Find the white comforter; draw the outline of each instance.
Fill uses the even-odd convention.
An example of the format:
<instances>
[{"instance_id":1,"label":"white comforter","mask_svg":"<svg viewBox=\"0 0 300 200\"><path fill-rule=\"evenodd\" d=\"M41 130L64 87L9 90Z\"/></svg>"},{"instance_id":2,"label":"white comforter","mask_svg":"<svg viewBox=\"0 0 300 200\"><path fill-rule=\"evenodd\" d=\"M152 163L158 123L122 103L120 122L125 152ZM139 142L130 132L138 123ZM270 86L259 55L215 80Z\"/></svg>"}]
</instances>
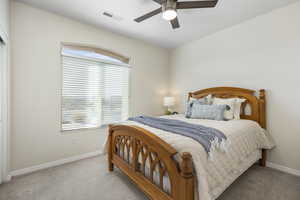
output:
<instances>
[{"instance_id":1,"label":"white comforter","mask_svg":"<svg viewBox=\"0 0 300 200\"><path fill-rule=\"evenodd\" d=\"M223 132L227 137L230 144L227 149L227 152L214 151L211 159L209 159L205 150L198 142L190 138L161 130L130 121L123 122L127 125L136 125L149 131L158 136L176 149L180 154L184 152L190 152L193 158L196 175L198 181L197 183L196 198L203 200L212 200L217 198L229 185L258 159L259 154L258 150L263 148L270 149L274 147L274 144L264 129L261 128L258 123L250 120L243 120L221 121L194 119L188 119L183 116L185 115L173 115L171 116L162 116L165 118L175 119L215 128Z\"/></svg>"}]
</instances>

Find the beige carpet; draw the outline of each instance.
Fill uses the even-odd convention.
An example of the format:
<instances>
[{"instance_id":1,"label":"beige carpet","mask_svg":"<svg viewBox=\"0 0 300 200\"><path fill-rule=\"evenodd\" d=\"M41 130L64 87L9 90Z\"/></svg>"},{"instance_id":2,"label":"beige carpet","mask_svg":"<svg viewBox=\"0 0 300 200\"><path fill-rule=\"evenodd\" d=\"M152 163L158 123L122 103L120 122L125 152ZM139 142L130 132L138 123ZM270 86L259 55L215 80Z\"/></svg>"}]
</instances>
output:
<instances>
[{"instance_id":1,"label":"beige carpet","mask_svg":"<svg viewBox=\"0 0 300 200\"><path fill-rule=\"evenodd\" d=\"M44 170L27 175L14 178L12 182L0 186L0 199L3 200L140 200L147 199L126 177L117 170L111 174L107 171L105 158L103 156L95 158L88 159L72 163L57 167ZM297 177L267 168L262 168L258 166L254 166L243 175L229 188L223 194L218 200L300 200L300 177Z\"/></svg>"}]
</instances>

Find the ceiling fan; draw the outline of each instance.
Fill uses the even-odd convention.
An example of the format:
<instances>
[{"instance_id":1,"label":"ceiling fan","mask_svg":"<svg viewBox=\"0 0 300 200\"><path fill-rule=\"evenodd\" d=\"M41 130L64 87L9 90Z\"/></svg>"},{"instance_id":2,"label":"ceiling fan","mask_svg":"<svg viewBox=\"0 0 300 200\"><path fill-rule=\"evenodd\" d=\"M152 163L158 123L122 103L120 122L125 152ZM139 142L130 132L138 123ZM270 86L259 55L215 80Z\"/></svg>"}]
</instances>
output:
<instances>
[{"instance_id":1,"label":"ceiling fan","mask_svg":"<svg viewBox=\"0 0 300 200\"><path fill-rule=\"evenodd\" d=\"M187 1L179 2L176 0L152 0L155 2L161 5L161 7L133 20L139 23L143 21L160 13L162 13L163 20L164 19L170 21L171 24L173 29L179 28L180 27L177 15L177 10L180 9L184 9L205 8L210 8L215 7L218 1L219 0L214 0L194 1Z\"/></svg>"}]
</instances>

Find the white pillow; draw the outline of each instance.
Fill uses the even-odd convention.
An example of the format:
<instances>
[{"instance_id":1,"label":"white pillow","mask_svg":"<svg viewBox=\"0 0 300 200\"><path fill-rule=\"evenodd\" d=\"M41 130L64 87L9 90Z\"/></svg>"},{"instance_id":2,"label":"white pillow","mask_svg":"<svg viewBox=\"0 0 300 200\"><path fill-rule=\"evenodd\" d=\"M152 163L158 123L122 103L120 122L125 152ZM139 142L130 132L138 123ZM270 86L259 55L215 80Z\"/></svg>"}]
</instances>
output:
<instances>
[{"instance_id":1,"label":"white pillow","mask_svg":"<svg viewBox=\"0 0 300 200\"><path fill-rule=\"evenodd\" d=\"M213 104L213 99L212 94L208 94L210 95L206 96L207 103L210 105Z\"/></svg>"},{"instance_id":2,"label":"white pillow","mask_svg":"<svg viewBox=\"0 0 300 200\"><path fill-rule=\"evenodd\" d=\"M235 119L234 118L235 114L234 116L236 105L236 98L231 98L227 99L219 98L215 97L213 100L213 104L220 105L226 105L230 108L226 110L225 109L224 115L224 119L229 120Z\"/></svg>"},{"instance_id":3,"label":"white pillow","mask_svg":"<svg viewBox=\"0 0 300 200\"><path fill-rule=\"evenodd\" d=\"M197 99L192 97L188 100L191 101L199 101L204 103L205 104L211 105L213 102L213 98L211 94L210 94L206 96L199 99Z\"/></svg>"},{"instance_id":4,"label":"white pillow","mask_svg":"<svg viewBox=\"0 0 300 200\"><path fill-rule=\"evenodd\" d=\"M240 118L241 107L242 103L246 101L246 99L236 98L234 99L236 99L234 113L234 118L235 120L239 120Z\"/></svg>"}]
</instances>

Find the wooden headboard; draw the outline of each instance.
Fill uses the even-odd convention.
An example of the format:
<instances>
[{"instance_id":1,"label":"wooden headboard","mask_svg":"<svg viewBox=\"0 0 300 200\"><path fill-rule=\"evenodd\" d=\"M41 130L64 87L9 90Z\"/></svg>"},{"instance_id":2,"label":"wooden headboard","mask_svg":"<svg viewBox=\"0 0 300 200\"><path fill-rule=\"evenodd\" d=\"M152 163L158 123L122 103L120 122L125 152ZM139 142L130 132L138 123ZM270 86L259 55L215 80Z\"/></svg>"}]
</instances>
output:
<instances>
[{"instance_id":1,"label":"wooden headboard","mask_svg":"<svg viewBox=\"0 0 300 200\"><path fill-rule=\"evenodd\" d=\"M259 90L259 97L255 96L256 91L247 89L232 87L216 87L214 88L210 88L197 91L189 93L189 97L196 98L201 98L206 96L210 94L214 97L223 98L232 98L236 97L246 99L246 100L242 105L241 112L241 116L240 114L241 119L247 119L256 121L262 126L260 127L266 128L266 118L265 107L266 103L265 94L265 90L263 89ZM249 105L250 107L251 113L248 114L246 111L246 106Z\"/></svg>"}]
</instances>

